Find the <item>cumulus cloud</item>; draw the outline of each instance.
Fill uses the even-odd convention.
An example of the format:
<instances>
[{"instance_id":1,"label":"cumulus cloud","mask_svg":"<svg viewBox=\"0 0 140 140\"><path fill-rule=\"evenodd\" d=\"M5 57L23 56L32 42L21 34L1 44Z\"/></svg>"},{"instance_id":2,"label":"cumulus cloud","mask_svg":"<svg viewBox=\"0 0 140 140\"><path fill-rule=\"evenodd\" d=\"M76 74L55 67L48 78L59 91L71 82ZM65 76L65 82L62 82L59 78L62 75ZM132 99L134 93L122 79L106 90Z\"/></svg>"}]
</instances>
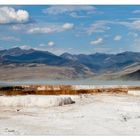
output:
<instances>
[{"instance_id":1,"label":"cumulus cloud","mask_svg":"<svg viewBox=\"0 0 140 140\"><path fill-rule=\"evenodd\" d=\"M32 34L35 33L44 33L48 34L53 33L63 32L68 30L73 29L74 25L73 23L65 23L62 25L52 25L45 27L30 27L27 32Z\"/></svg>"},{"instance_id":2,"label":"cumulus cloud","mask_svg":"<svg viewBox=\"0 0 140 140\"><path fill-rule=\"evenodd\" d=\"M74 24L70 23L66 23L62 25L62 29L68 30L73 28L74 26Z\"/></svg>"},{"instance_id":3,"label":"cumulus cloud","mask_svg":"<svg viewBox=\"0 0 140 140\"><path fill-rule=\"evenodd\" d=\"M48 44L48 46L54 46L56 44L52 41L49 41Z\"/></svg>"},{"instance_id":4,"label":"cumulus cloud","mask_svg":"<svg viewBox=\"0 0 140 140\"><path fill-rule=\"evenodd\" d=\"M75 6L72 5L68 6L51 6L45 9L43 9L43 13L46 13L52 15L65 14L63 13L67 14L65 13L81 12L85 12L90 13L95 11L97 9L93 6Z\"/></svg>"},{"instance_id":5,"label":"cumulus cloud","mask_svg":"<svg viewBox=\"0 0 140 140\"><path fill-rule=\"evenodd\" d=\"M119 41L123 38L122 37L121 35L117 35L114 37L114 41Z\"/></svg>"},{"instance_id":6,"label":"cumulus cloud","mask_svg":"<svg viewBox=\"0 0 140 140\"><path fill-rule=\"evenodd\" d=\"M102 43L103 41L103 39L101 38L99 38L90 42L91 45L97 45Z\"/></svg>"},{"instance_id":7,"label":"cumulus cloud","mask_svg":"<svg viewBox=\"0 0 140 140\"><path fill-rule=\"evenodd\" d=\"M27 11L19 9L20 10L15 10L15 9L11 7L5 7L7 6L4 7L0 7L0 24L4 24L15 23L24 23L28 21L29 19L29 13Z\"/></svg>"}]
</instances>

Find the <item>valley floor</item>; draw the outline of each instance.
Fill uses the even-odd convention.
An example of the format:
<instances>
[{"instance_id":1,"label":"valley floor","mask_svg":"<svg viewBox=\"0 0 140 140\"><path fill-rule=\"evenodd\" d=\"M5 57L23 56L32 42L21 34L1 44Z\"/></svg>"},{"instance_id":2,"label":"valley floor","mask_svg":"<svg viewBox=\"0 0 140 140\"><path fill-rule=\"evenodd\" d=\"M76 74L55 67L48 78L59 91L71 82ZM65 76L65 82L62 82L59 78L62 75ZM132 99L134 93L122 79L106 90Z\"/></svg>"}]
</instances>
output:
<instances>
[{"instance_id":1,"label":"valley floor","mask_svg":"<svg viewBox=\"0 0 140 140\"><path fill-rule=\"evenodd\" d=\"M127 95L105 94L98 94L96 95L90 95L74 96L70 97L75 101L75 104L70 104L62 106L50 107L46 108L40 107L0 107L0 135L140 135L140 96Z\"/></svg>"}]
</instances>

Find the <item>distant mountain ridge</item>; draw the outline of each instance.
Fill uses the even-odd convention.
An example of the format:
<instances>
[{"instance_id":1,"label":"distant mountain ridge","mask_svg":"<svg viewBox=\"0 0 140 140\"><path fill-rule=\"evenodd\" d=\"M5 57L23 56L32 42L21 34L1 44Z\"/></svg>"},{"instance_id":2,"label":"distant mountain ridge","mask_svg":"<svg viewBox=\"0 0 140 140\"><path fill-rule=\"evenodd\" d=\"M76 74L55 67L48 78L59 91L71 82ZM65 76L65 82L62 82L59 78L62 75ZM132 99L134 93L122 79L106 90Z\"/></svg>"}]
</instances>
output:
<instances>
[{"instance_id":1,"label":"distant mountain ridge","mask_svg":"<svg viewBox=\"0 0 140 140\"><path fill-rule=\"evenodd\" d=\"M78 61L78 62L83 64L90 68L93 71L98 73L99 72L113 71L117 71L125 67L137 62L140 63L140 52L122 52L124 53L114 54L109 54L97 53L89 55L81 54L77 55L73 55L67 54L65 53L61 55L61 57L72 60L74 60Z\"/></svg>"},{"instance_id":2,"label":"distant mountain ridge","mask_svg":"<svg viewBox=\"0 0 140 140\"><path fill-rule=\"evenodd\" d=\"M138 70L137 70L128 74L124 75L123 78L127 80L140 80L140 69Z\"/></svg>"},{"instance_id":3,"label":"distant mountain ridge","mask_svg":"<svg viewBox=\"0 0 140 140\"><path fill-rule=\"evenodd\" d=\"M103 74L108 73L113 73L121 71L126 68L134 64L137 64L137 66L140 66L140 52L125 52L117 54L111 54L97 53L88 55L86 54L80 54L76 55L68 53L64 53L59 56L56 55L47 51L34 50L34 49L25 50L17 47L18 48L14 48L6 50L0 50L0 66L8 65L12 64L17 66L23 64L21 65L36 64L42 64L50 66L61 67L69 67L74 69L76 73L78 73L83 76L87 74L92 76L95 75ZM139 70L135 75L134 77L139 76L138 72L139 74Z\"/></svg>"}]
</instances>

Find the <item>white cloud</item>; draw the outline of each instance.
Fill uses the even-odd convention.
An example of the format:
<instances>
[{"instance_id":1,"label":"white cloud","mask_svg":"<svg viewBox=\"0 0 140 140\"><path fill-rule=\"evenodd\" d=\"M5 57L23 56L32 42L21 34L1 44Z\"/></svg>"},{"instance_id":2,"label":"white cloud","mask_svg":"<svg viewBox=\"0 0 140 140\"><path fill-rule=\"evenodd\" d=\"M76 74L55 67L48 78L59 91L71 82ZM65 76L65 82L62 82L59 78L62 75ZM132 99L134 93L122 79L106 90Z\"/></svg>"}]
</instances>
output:
<instances>
[{"instance_id":1,"label":"white cloud","mask_svg":"<svg viewBox=\"0 0 140 140\"><path fill-rule=\"evenodd\" d=\"M40 49L41 48L47 49L45 48L50 47L51 47L55 46L55 42L54 41L50 41L46 44L43 43L39 44Z\"/></svg>"},{"instance_id":2,"label":"white cloud","mask_svg":"<svg viewBox=\"0 0 140 140\"><path fill-rule=\"evenodd\" d=\"M90 35L94 33L102 33L111 29L111 26L109 25L118 25L126 27L130 30L137 30L135 31L139 30L140 32L140 19L133 19L124 21L118 20L114 21L108 20L103 20L95 21L94 23L90 25L86 28L84 28L85 32Z\"/></svg>"},{"instance_id":3,"label":"white cloud","mask_svg":"<svg viewBox=\"0 0 140 140\"><path fill-rule=\"evenodd\" d=\"M54 46L56 44L52 41L49 41L48 44L48 46Z\"/></svg>"},{"instance_id":4,"label":"white cloud","mask_svg":"<svg viewBox=\"0 0 140 140\"><path fill-rule=\"evenodd\" d=\"M73 28L74 26L74 24L70 23L66 23L62 25L62 29L68 30Z\"/></svg>"},{"instance_id":5,"label":"white cloud","mask_svg":"<svg viewBox=\"0 0 140 140\"><path fill-rule=\"evenodd\" d=\"M46 44L42 43L38 45L40 46L38 47L46 47Z\"/></svg>"},{"instance_id":6,"label":"white cloud","mask_svg":"<svg viewBox=\"0 0 140 140\"><path fill-rule=\"evenodd\" d=\"M57 33L66 31L70 30L74 28L74 24L72 23L65 23L61 24L55 23L57 24L53 23L50 23L52 24L48 23L43 24L37 25L39 24L35 24L29 23L31 24L18 24L10 26L10 29L16 31L18 31L31 34L46 34Z\"/></svg>"},{"instance_id":7,"label":"white cloud","mask_svg":"<svg viewBox=\"0 0 140 140\"><path fill-rule=\"evenodd\" d=\"M140 20L136 20L132 21L126 21L118 22L118 24L120 24L129 28L130 29L136 30L140 30Z\"/></svg>"},{"instance_id":8,"label":"white cloud","mask_svg":"<svg viewBox=\"0 0 140 140\"><path fill-rule=\"evenodd\" d=\"M88 16L86 15L81 15L76 12L71 12L69 15L74 18L84 18Z\"/></svg>"},{"instance_id":9,"label":"white cloud","mask_svg":"<svg viewBox=\"0 0 140 140\"><path fill-rule=\"evenodd\" d=\"M139 46L140 42L140 39L138 37L137 40L136 38L131 46L130 45L131 51L136 51L140 52L140 46L139 48L140 44Z\"/></svg>"},{"instance_id":10,"label":"white cloud","mask_svg":"<svg viewBox=\"0 0 140 140\"><path fill-rule=\"evenodd\" d=\"M91 45L97 45L102 43L103 41L103 39L101 38L99 38L90 42Z\"/></svg>"},{"instance_id":11,"label":"white cloud","mask_svg":"<svg viewBox=\"0 0 140 140\"><path fill-rule=\"evenodd\" d=\"M87 12L92 12L96 10L97 9L93 6L83 6L85 5L81 6L77 6L69 5L70 6L66 5L68 6L64 5L66 6L51 6L45 9L43 9L43 13L46 13L52 15L65 14L63 13L67 14L65 13L79 12L84 12L82 11Z\"/></svg>"},{"instance_id":12,"label":"white cloud","mask_svg":"<svg viewBox=\"0 0 140 140\"><path fill-rule=\"evenodd\" d=\"M15 23L24 23L28 21L29 19L29 13L27 11L19 9L20 10L15 10L14 8L10 7L0 7L0 24L4 24Z\"/></svg>"},{"instance_id":13,"label":"white cloud","mask_svg":"<svg viewBox=\"0 0 140 140\"><path fill-rule=\"evenodd\" d=\"M31 33L52 33L56 31L56 29L52 27L30 27L32 28L28 28L30 29L26 32Z\"/></svg>"},{"instance_id":14,"label":"white cloud","mask_svg":"<svg viewBox=\"0 0 140 140\"><path fill-rule=\"evenodd\" d=\"M134 21L130 23L126 24L126 26L130 27L132 29L138 30L136 29L140 30L140 20L135 20L137 21Z\"/></svg>"},{"instance_id":15,"label":"white cloud","mask_svg":"<svg viewBox=\"0 0 140 140\"><path fill-rule=\"evenodd\" d=\"M0 40L7 41L20 41L20 39L13 36L0 36Z\"/></svg>"},{"instance_id":16,"label":"white cloud","mask_svg":"<svg viewBox=\"0 0 140 140\"><path fill-rule=\"evenodd\" d=\"M133 32L129 32L128 35L129 36L136 38L138 37L138 33Z\"/></svg>"},{"instance_id":17,"label":"white cloud","mask_svg":"<svg viewBox=\"0 0 140 140\"><path fill-rule=\"evenodd\" d=\"M140 10L135 10L131 12L134 14L140 14Z\"/></svg>"},{"instance_id":18,"label":"white cloud","mask_svg":"<svg viewBox=\"0 0 140 140\"><path fill-rule=\"evenodd\" d=\"M27 32L29 33L33 33L31 34L36 33L44 33L48 34L53 33L63 32L68 30L73 29L74 25L73 23L65 23L62 25L49 25L46 27L35 27L37 26L33 27L30 27Z\"/></svg>"},{"instance_id":19,"label":"white cloud","mask_svg":"<svg viewBox=\"0 0 140 140\"><path fill-rule=\"evenodd\" d=\"M109 25L118 25L123 26L128 28L126 29L140 31L140 19L132 19L130 20L123 21L119 20L114 21L108 20L102 20L96 21L92 24L85 28L84 29L85 33L89 34L90 35L94 33L102 33L111 29L111 26Z\"/></svg>"},{"instance_id":20,"label":"white cloud","mask_svg":"<svg viewBox=\"0 0 140 140\"><path fill-rule=\"evenodd\" d=\"M105 53L110 54L114 53L114 48L112 51L112 48L104 47L93 47L92 50L92 52L97 53Z\"/></svg>"},{"instance_id":21,"label":"white cloud","mask_svg":"<svg viewBox=\"0 0 140 140\"><path fill-rule=\"evenodd\" d=\"M121 35L117 35L114 37L114 41L119 41L123 38L122 37Z\"/></svg>"},{"instance_id":22,"label":"white cloud","mask_svg":"<svg viewBox=\"0 0 140 140\"><path fill-rule=\"evenodd\" d=\"M98 33L101 32L99 33L104 32L110 29L110 28L111 27L107 26L107 22L105 21L96 21L96 22L92 24L87 28L86 29L86 33L88 33L90 35L94 33Z\"/></svg>"},{"instance_id":23,"label":"white cloud","mask_svg":"<svg viewBox=\"0 0 140 140\"><path fill-rule=\"evenodd\" d=\"M130 19L123 21L118 20L114 21L105 21L107 25L108 24L113 24L116 25L114 24L124 26L128 28L128 29L135 30L140 30L140 19L138 18L130 18L132 19L128 18Z\"/></svg>"},{"instance_id":24,"label":"white cloud","mask_svg":"<svg viewBox=\"0 0 140 140\"><path fill-rule=\"evenodd\" d=\"M18 47L24 50L28 50L32 48L31 47L27 45L21 45L23 46L20 46Z\"/></svg>"},{"instance_id":25,"label":"white cloud","mask_svg":"<svg viewBox=\"0 0 140 140\"><path fill-rule=\"evenodd\" d=\"M25 27L18 24L14 25L13 26L12 24L11 29L16 31L20 30L24 28Z\"/></svg>"},{"instance_id":26,"label":"white cloud","mask_svg":"<svg viewBox=\"0 0 140 140\"><path fill-rule=\"evenodd\" d=\"M3 50L5 48L1 46L0 45L0 50Z\"/></svg>"}]
</instances>

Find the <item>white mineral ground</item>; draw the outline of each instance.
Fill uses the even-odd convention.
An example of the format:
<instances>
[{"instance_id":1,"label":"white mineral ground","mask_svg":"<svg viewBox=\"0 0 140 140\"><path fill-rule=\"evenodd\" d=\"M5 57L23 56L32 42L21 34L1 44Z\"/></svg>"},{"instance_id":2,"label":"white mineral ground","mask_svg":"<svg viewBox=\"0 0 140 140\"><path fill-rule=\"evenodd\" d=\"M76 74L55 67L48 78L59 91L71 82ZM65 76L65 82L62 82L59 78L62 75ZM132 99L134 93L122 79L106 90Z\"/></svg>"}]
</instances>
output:
<instances>
[{"instance_id":1,"label":"white mineral ground","mask_svg":"<svg viewBox=\"0 0 140 140\"><path fill-rule=\"evenodd\" d=\"M88 94L86 95L82 95L68 96L70 95L50 96L31 95L8 97L0 96L0 135L140 135L140 91L129 91L128 94L105 94L107 93L92 95ZM75 104L71 104L74 100Z\"/></svg>"}]
</instances>

